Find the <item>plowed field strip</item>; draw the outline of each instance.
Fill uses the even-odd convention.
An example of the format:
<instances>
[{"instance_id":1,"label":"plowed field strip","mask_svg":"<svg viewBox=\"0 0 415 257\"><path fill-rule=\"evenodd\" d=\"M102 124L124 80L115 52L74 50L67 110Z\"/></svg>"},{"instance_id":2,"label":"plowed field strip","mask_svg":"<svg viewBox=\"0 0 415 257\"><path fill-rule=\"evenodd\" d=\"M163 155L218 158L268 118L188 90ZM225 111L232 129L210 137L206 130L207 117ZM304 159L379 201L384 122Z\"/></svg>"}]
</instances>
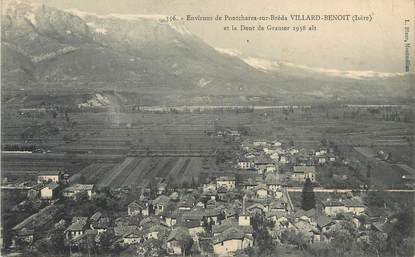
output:
<instances>
[{"instance_id":1,"label":"plowed field strip","mask_svg":"<svg viewBox=\"0 0 415 257\"><path fill-rule=\"evenodd\" d=\"M178 159L176 163L173 167L168 174L168 176L176 177L178 173L181 169L185 163L186 158L181 157L179 158Z\"/></svg>"},{"instance_id":2,"label":"plowed field strip","mask_svg":"<svg viewBox=\"0 0 415 257\"><path fill-rule=\"evenodd\" d=\"M183 166L179 171L177 175L178 176L182 177L184 174L191 160L190 159L186 159Z\"/></svg>"},{"instance_id":3,"label":"plowed field strip","mask_svg":"<svg viewBox=\"0 0 415 257\"><path fill-rule=\"evenodd\" d=\"M167 162L163 165L163 166L158 172L156 176L159 177L166 178L166 176L174 166L178 160L177 158L168 158Z\"/></svg>"},{"instance_id":4,"label":"plowed field strip","mask_svg":"<svg viewBox=\"0 0 415 257\"><path fill-rule=\"evenodd\" d=\"M109 186L116 177L120 175L125 168L126 167L133 162L135 158L131 157L127 157L124 161L115 167L111 171L106 174L107 176L104 177L100 180L99 185L104 186Z\"/></svg>"},{"instance_id":5,"label":"plowed field strip","mask_svg":"<svg viewBox=\"0 0 415 257\"><path fill-rule=\"evenodd\" d=\"M128 177L129 176L133 173L136 167L140 164L141 160L142 159L136 158L134 158L134 160L122 170L122 172L111 182L110 186L113 187L121 187Z\"/></svg>"},{"instance_id":6,"label":"plowed field strip","mask_svg":"<svg viewBox=\"0 0 415 257\"><path fill-rule=\"evenodd\" d=\"M133 170L126 178L124 181L123 186L128 186L136 184L140 184L141 183L137 183L140 179L143 171L145 170L149 163L150 159L151 158L143 158L142 160Z\"/></svg>"}]
</instances>

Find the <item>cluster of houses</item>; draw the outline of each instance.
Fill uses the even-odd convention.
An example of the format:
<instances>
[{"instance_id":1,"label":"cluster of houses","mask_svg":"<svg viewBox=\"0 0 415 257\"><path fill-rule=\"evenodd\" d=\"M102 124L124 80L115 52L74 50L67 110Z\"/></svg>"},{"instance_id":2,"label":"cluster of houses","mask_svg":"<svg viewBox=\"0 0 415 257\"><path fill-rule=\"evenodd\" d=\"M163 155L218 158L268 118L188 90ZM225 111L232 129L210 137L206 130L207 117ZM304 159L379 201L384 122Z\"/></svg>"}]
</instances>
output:
<instances>
[{"instance_id":1,"label":"cluster of houses","mask_svg":"<svg viewBox=\"0 0 415 257\"><path fill-rule=\"evenodd\" d=\"M255 182L248 183L254 187L246 187L246 183L238 183L235 175L229 174L206 180L197 188L184 190L174 190L168 193L162 190L157 190L158 196L154 199L143 196L128 205L127 212L129 217L141 217L140 224L128 225L120 223L118 227L114 227L114 231L126 231L122 233L115 233L115 242L124 246L142 243L150 238L162 240L168 254L182 255L185 250L184 238L191 238L193 242L193 249L210 254L225 256L248 247L252 247L254 243L251 216L256 214L263 215L267 212L288 212L292 207L284 191L280 188L276 188L271 184L259 184ZM210 245L209 249L205 249L204 245Z\"/></svg>"},{"instance_id":2,"label":"cluster of houses","mask_svg":"<svg viewBox=\"0 0 415 257\"><path fill-rule=\"evenodd\" d=\"M308 178L313 182L317 182L316 175L316 166L326 165L327 164L336 162L336 156L333 152L333 150L326 147L321 147L317 150L303 149L297 149L293 147L283 147L283 143L276 141L269 142L267 141L244 141L242 144L242 152L238 159L236 166L239 170L246 171L255 172L261 175L266 174L271 172L279 174L280 178L280 183L286 183L290 181L294 183L301 184Z\"/></svg>"},{"instance_id":3,"label":"cluster of houses","mask_svg":"<svg viewBox=\"0 0 415 257\"><path fill-rule=\"evenodd\" d=\"M69 184L68 182L67 175L60 171L54 170L49 171L40 171L37 177L38 184L37 189L40 185L39 194L40 199L45 200L51 200L55 199L60 195L69 198L75 199L81 195L85 195L91 200L94 194L95 189L93 184ZM36 190L35 188L32 189Z\"/></svg>"},{"instance_id":4,"label":"cluster of houses","mask_svg":"<svg viewBox=\"0 0 415 257\"><path fill-rule=\"evenodd\" d=\"M252 220L258 217L271 221L272 226L268 228L273 241L277 243L286 243L286 233L301 235L309 243L332 240L345 223L350 224L359 232L359 238L367 238L370 230L374 229L382 232L382 226L388 222L382 217L368 211L360 196L338 197L324 201L315 208L305 211L295 206L286 186L286 181L293 181L302 184L308 179L312 182L316 182L316 167L327 162L334 162L336 157L328 150L322 148L317 151L298 150L293 148L283 149L281 143L276 142L263 142L243 143L244 152L237 161L237 170L199 176L198 185L191 188L170 188L168 182L160 180L155 189L149 186L142 189L140 197L128 203L124 212L110 215L103 210L97 211L90 216L74 216L67 220L61 220L54 226L62 228L65 244L71 249L84 249L90 247L91 241L98 246L102 246L105 242L114 248L137 247L150 240L160 240L163 250L170 255L186 255L189 250L211 256L229 256L240 250L252 247L257 243ZM57 197L76 199L81 196L89 200L95 200L95 186L87 184L71 184L62 172L42 172L38 174L39 194L40 199L53 203L35 215L45 215L53 210L57 213L53 204ZM33 231L24 229L23 224L15 230L19 240L33 241ZM23 221L27 224L33 221Z\"/></svg>"},{"instance_id":5,"label":"cluster of houses","mask_svg":"<svg viewBox=\"0 0 415 257\"><path fill-rule=\"evenodd\" d=\"M53 226L62 228L65 244L73 251L90 247L92 241L97 247L102 246L104 235L111 246L124 248L137 247L149 240L161 241L163 250L170 255L180 255L187 254L189 250L207 255L226 256L232 255L236 252L256 245L252 220L259 216L272 222L272 227L268 228L273 241L277 243L286 243L286 233L300 235L310 243L329 241L335 237L337 231L342 229L345 223L352 225L359 233L360 241L368 237L370 230L383 231L383 227L387 220L368 211L360 196L338 197L324 200L318 208L306 211L294 206L286 187L280 184L278 173L274 170L268 170L261 175L247 176L241 171L223 173L201 179L197 187L173 189L164 181L159 182L152 195L149 188L144 188L139 198L132 201L125 208L125 212L110 217L106 212L97 211L89 217L73 216L69 221L61 220ZM61 197L76 199L80 195L94 201L94 186L80 184L68 185L62 179L62 173L49 174L39 174L38 178L41 185L45 185L40 191L42 196L49 195L41 192L46 188L51 188L51 182L59 186ZM21 224L15 230L15 239L29 243L33 241L34 230L23 229L26 224ZM52 204L36 214L34 220L22 222L28 224L41 216L60 212ZM299 172L310 174L304 166L299 166Z\"/></svg>"},{"instance_id":6,"label":"cluster of houses","mask_svg":"<svg viewBox=\"0 0 415 257\"><path fill-rule=\"evenodd\" d=\"M94 213L91 217L74 217L64 230L66 242L72 249L87 247L88 241L92 239L99 245L103 234L108 231L112 231L110 240L112 247L125 247L138 246L151 239L161 241L164 249L169 255L182 255L186 253L189 239L193 242L191 246L192 250L209 255L228 256L255 245L254 232L251 221L255 216L260 216L273 222L273 227L269 229L273 240L280 243L284 241L284 234L288 232L297 234L301 233L309 243L332 240L335 235L334 231L339 230L345 222L349 222L361 231L361 237L365 236L379 220L375 220L368 212L360 197L327 199L321 208L306 211L296 209L286 189L278 184L276 177L273 173L269 173L265 179L261 177L242 179L234 174L228 173L214 178L210 177L200 183L197 188L183 189L168 189L168 185L164 182L159 183L154 197L150 197L146 188L139 197L127 205L125 214L111 218L99 212Z\"/></svg>"}]
</instances>

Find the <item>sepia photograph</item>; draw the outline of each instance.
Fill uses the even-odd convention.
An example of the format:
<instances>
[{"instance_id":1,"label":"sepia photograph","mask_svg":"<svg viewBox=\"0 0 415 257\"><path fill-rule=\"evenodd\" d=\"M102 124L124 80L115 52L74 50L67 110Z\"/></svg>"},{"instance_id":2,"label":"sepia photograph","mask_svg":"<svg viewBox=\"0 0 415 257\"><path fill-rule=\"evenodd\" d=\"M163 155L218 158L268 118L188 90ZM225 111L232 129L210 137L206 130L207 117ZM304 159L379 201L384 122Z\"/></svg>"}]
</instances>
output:
<instances>
[{"instance_id":1,"label":"sepia photograph","mask_svg":"<svg viewBox=\"0 0 415 257\"><path fill-rule=\"evenodd\" d=\"M0 255L8 257L170 257L415 257L415 0L257 0L1 0L1 78Z\"/></svg>"}]
</instances>

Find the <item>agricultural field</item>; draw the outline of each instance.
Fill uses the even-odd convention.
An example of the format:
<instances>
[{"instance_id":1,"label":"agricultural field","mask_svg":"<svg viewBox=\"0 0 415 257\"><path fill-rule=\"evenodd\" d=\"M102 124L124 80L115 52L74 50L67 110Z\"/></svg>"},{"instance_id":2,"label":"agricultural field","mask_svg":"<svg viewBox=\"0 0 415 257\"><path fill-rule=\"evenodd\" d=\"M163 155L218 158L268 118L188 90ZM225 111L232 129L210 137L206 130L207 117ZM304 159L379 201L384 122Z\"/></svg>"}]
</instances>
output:
<instances>
[{"instance_id":1,"label":"agricultural field","mask_svg":"<svg viewBox=\"0 0 415 257\"><path fill-rule=\"evenodd\" d=\"M353 147L367 147L376 152L381 150L390 153L396 162L413 166L414 155L413 148L414 130L411 122L385 120L385 111L374 114L366 110L351 110L342 107L330 108L300 108L287 111L287 109L266 109L234 111L218 110L187 112L122 112L117 108L92 112L68 111L61 109L23 113L17 106L7 106L2 111L4 120L9 122L2 122L2 147L9 145L29 145L39 149L39 153L2 153L2 172L21 174L42 170L61 169L71 175L73 180L96 184L100 186L121 187L125 186L144 185L156 177L165 178L182 178L189 181L203 170L213 172L220 170L215 161L217 155L230 150L234 151L239 144L226 142L224 138L216 136L216 131L228 128L243 131L243 139L251 139L278 140L284 143L292 142L296 148L318 148L323 139L335 143L342 149L347 149L342 153L346 158ZM372 174L376 183L397 183L401 175L393 169L385 169L373 165L383 171ZM362 175L366 174L362 168ZM391 113L396 111L387 110Z\"/></svg>"},{"instance_id":2,"label":"agricultural field","mask_svg":"<svg viewBox=\"0 0 415 257\"><path fill-rule=\"evenodd\" d=\"M159 178L164 178L173 183L191 182L192 180L197 181L199 174L203 171L207 171L203 167L203 163L206 162L206 158L196 157L126 157L124 160L116 164L93 163L71 177L70 181L74 183L91 183L95 184L99 187L106 187L117 188L126 187L145 186L154 179Z\"/></svg>"}]
</instances>

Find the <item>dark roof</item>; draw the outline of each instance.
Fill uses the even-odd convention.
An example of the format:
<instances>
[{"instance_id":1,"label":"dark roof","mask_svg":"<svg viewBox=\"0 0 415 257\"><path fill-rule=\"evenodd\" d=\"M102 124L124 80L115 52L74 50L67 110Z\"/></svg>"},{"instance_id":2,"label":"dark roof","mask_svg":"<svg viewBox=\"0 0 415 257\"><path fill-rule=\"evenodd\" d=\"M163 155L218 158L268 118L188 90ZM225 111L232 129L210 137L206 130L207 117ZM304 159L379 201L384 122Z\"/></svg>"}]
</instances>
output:
<instances>
[{"instance_id":1,"label":"dark roof","mask_svg":"<svg viewBox=\"0 0 415 257\"><path fill-rule=\"evenodd\" d=\"M285 209L285 207L284 202L283 202L280 200L276 200L272 202L271 202L269 206L270 209Z\"/></svg>"},{"instance_id":2,"label":"dark roof","mask_svg":"<svg viewBox=\"0 0 415 257\"><path fill-rule=\"evenodd\" d=\"M274 216L278 218L284 217L288 214L285 212L278 211L272 210L274 211L268 211L270 212L266 213L266 216L267 218L274 217Z\"/></svg>"},{"instance_id":3,"label":"dark roof","mask_svg":"<svg viewBox=\"0 0 415 257\"><path fill-rule=\"evenodd\" d=\"M314 174L315 170L315 166L294 166L293 171L295 173L296 173L313 172Z\"/></svg>"},{"instance_id":4,"label":"dark roof","mask_svg":"<svg viewBox=\"0 0 415 257\"><path fill-rule=\"evenodd\" d=\"M94 213L90 218L91 222L96 221L100 219L102 215L102 213L98 211L99 212Z\"/></svg>"},{"instance_id":5,"label":"dark roof","mask_svg":"<svg viewBox=\"0 0 415 257\"><path fill-rule=\"evenodd\" d=\"M82 231L85 227L86 223L80 222L82 221L78 221L76 222L71 224L65 231Z\"/></svg>"},{"instance_id":6,"label":"dark roof","mask_svg":"<svg viewBox=\"0 0 415 257\"><path fill-rule=\"evenodd\" d=\"M185 220L187 221L183 221L182 224L185 227L190 229L191 228L201 227L201 222L197 220Z\"/></svg>"},{"instance_id":7,"label":"dark roof","mask_svg":"<svg viewBox=\"0 0 415 257\"><path fill-rule=\"evenodd\" d=\"M331 218L325 215L322 215L318 217L316 221L317 225L322 228L334 222Z\"/></svg>"},{"instance_id":8,"label":"dark roof","mask_svg":"<svg viewBox=\"0 0 415 257\"><path fill-rule=\"evenodd\" d=\"M45 188L49 188L49 189L53 190L59 187L59 183L58 185L57 183L53 181L51 182L45 186Z\"/></svg>"},{"instance_id":9,"label":"dark roof","mask_svg":"<svg viewBox=\"0 0 415 257\"><path fill-rule=\"evenodd\" d=\"M138 201L135 201L131 202L128 206L128 208L136 209L140 209L140 210L144 209L144 206L140 203Z\"/></svg>"},{"instance_id":10,"label":"dark roof","mask_svg":"<svg viewBox=\"0 0 415 257\"><path fill-rule=\"evenodd\" d=\"M71 223L79 222L84 223L86 224L88 219L88 217L78 216L74 216L72 219Z\"/></svg>"},{"instance_id":11,"label":"dark roof","mask_svg":"<svg viewBox=\"0 0 415 257\"><path fill-rule=\"evenodd\" d=\"M254 190L256 191L261 190L267 190L268 192L268 187L266 185L262 184L255 186Z\"/></svg>"},{"instance_id":12,"label":"dark roof","mask_svg":"<svg viewBox=\"0 0 415 257\"><path fill-rule=\"evenodd\" d=\"M263 156L261 156L261 157L255 160L254 163L257 164L271 164L274 162L271 159Z\"/></svg>"},{"instance_id":13,"label":"dark roof","mask_svg":"<svg viewBox=\"0 0 415 257\"><path fill-rule=\"evenodd\" d=\"M94 229L107 229L110 225L110 219L107 217L101 217L99 220L92 222L92 225Z\"/></svg>"},{"instance_id":14,"label":"dark roof","mask_svg":"<svg viewBox=\"0 0 415 257\"><path fill-rule=\"evenodd\" d=\"M139 238L143 236L143 235L142 231L139 231L136 230L128 232L122 236L124 237L122 238Z\"/></svg>"},{"instance_id":15,"label":"dark roof","mask_svg":"<svg viewBox=\"0 0 415 257\"><path fill-rule=\"evenodd\" d=\"M347 199L343 202L345 202L345 206L352 207L366 207L363 203L361 199L359 198L353 197L355 198Z\"/></svg>"},{"instance_id":16,"label":"dark roof","mask_svg":"<svg viewBox=\"0 0 415 257\"><path fill-rule=\"evenodd\" d=\"M228 175L226 176L221 176L216 179L216 181L234 181L236 180L234 175Z\"/></svg>"},{"instance_id":17,"label":"dark roof","mask_svg":"<svg viewBox=\"0 0 415 257\"><path fill-rule=\"evenodd\" d=\"M214 237L213 239L213 243L215 244L220 243L224 241L235 239L242 239L246 237L252 237L243 232L242 230L237 227L231 227L227 229L220 234Z\"/></svg>"},{"instance_id":18,"label":"dark roof","mask_svg":"<svg viewBox=\"0 0 415 257\"><path fill-rule=\"evenodd\" d=\"M94 186L93 184L75 184L73 185L68 187L63 190L63 191L68 192L86 191L88 191L93 190Z\"/></svg>"},{"instance_id":19,"label":"dark roof","mask_svg":"<svg viewBox=\"0 0 415 257\"><path fill-rule=\"evenodd\" d=\"M331 199L327 201L326 201L322 204L326 207L344 206L349 207L365 207L365 206L360 198L353 197L355 198L345 199Z\"/></svg>"},{"instance_id":20,"label":"dark roof","mask_svg":"<svg viewBox=\"0 0 415 257\"><path fill-rule=\"evenodd\" d=\"M20 236L30 236L34 235L34 230L32 229L27 229L23 228L23 229L17 231L17 235Z\"/></svg>"},{"instance_id":21,"label":"dark roof","mask_svg":"<svg viewBox=\"0 0 415 257\"><path fill-rule=\"evenodd\" d=\"M313 208L311 209L306 211L302 210L303 209L296 211L298 212L295 212L294 216L295 218L299 218L303 216L310 217L308 218L312 218L316 217L316 215L317 213L315 208Z\"/></svg>"},{"instance_id":22,"label":"dark roof","mask_svg":"<svg viewBox=\"0 0 415 257\"><path fill-rule=\"evenodd\" d=\"M40 171L38 172L38 176L47 175L59 175L63 173L61 171L53 170L43 170L45 171Z\"/></svg>"},{"instance_id":23,"label":"dark roof","mask_svg":"<svg viewBox=\"0 0 415 257\"><path fill-rule=\"evenodd\" d=\"M234 222L224 222L221 224L212 226L212 233L216 234L217 233L221 233L225 231L230 228L234 227L237 228L243 232L247 234L251 234L253 233L253 229L252 226L239 226L238 223Z\"/></svg>"},{"instance_id":24,"label":"dark roof","mask_svg":"<svg viewBox=\"0 0 415 257\"><path fill-rule=\"evenodd\" d=\"M170 198L169 197L164 195L161 195L158 197L154 200L153 199L153 204L158 205L166 205L170 202Z\"/></svg>"},{"instance_id":25,"label":"dark roof","mask_svg":"<svg viewBox=\"0 0 415 257\"><path fill-rule=\"evenodd\" d=\"M114 228L114 232L115 236L122 236L130 233L136 231L138 231L138 227L134 225L129 225L131 226L115 226Z\"/></svg>"},{"instance_id":26,"label":"dark roof","mask_svg":"<svg viewBox=\"0 0 415 257\"><path fill-rule=\"evenodd\" d=\"M150 227L154 225L160 225L167 226L167 224L162 220L156 217L152 216L151 217L147 217L142 220L141 220L139 225L142 227Z\"/></svg>"},{"instance_id":27,"label":"dark roof","mask_svg":"<svg viewBox=\"0 0 415 257\"><path fill-rule=\"evenodd\" d=\"M256 208L263 210L261 211L265 211L266 209L264 205L258 203L254 203L256 204L253 204L247 207L247 210L257 209Z\"/></svg>"},{"instance_id":28,"label":"dark roof","mask_svg":"<svg viewBox=\"0 0 415 257\"><path fill-rule=\"evenodd\" d=\"M228 192L227 188L225 187L221 187L217 189L217 193L222 193L223 194Z\"/></svg>"},{"instance_id":29,"label":"dark roof","mask_svg":"<svg viewBox=\"0 0 415 257\"><path fill-rule=\"evenodd\" d=\"M181 240L187 236L190 236L189 233L188 229L187 229L183 227L175 227L170 233L167 238L167 242L174 241L176 241Z\"/></svg>"},{"instance_id":30,"label":"dark roof","mask_svg":"<svg viewBox=\"0 0 415 257\"><path fill-rule=\"evenodd\" d=\"M202 213L203 216L205 217L209 217L218 216L220 214L220 210L216 209L204 209Z\"/></svg>"},{"instance_id":31,"label":"dark roof","mask_svg":"<svg viewBox=\"0 0 415 257\"><path fill-rule=\"evenodd\" d=\"M183 214L182 218L185 220L195 220L199 221L202 220L203 216L203 215L202 211L193 211Z\"/></svg>"}]
</instances>

